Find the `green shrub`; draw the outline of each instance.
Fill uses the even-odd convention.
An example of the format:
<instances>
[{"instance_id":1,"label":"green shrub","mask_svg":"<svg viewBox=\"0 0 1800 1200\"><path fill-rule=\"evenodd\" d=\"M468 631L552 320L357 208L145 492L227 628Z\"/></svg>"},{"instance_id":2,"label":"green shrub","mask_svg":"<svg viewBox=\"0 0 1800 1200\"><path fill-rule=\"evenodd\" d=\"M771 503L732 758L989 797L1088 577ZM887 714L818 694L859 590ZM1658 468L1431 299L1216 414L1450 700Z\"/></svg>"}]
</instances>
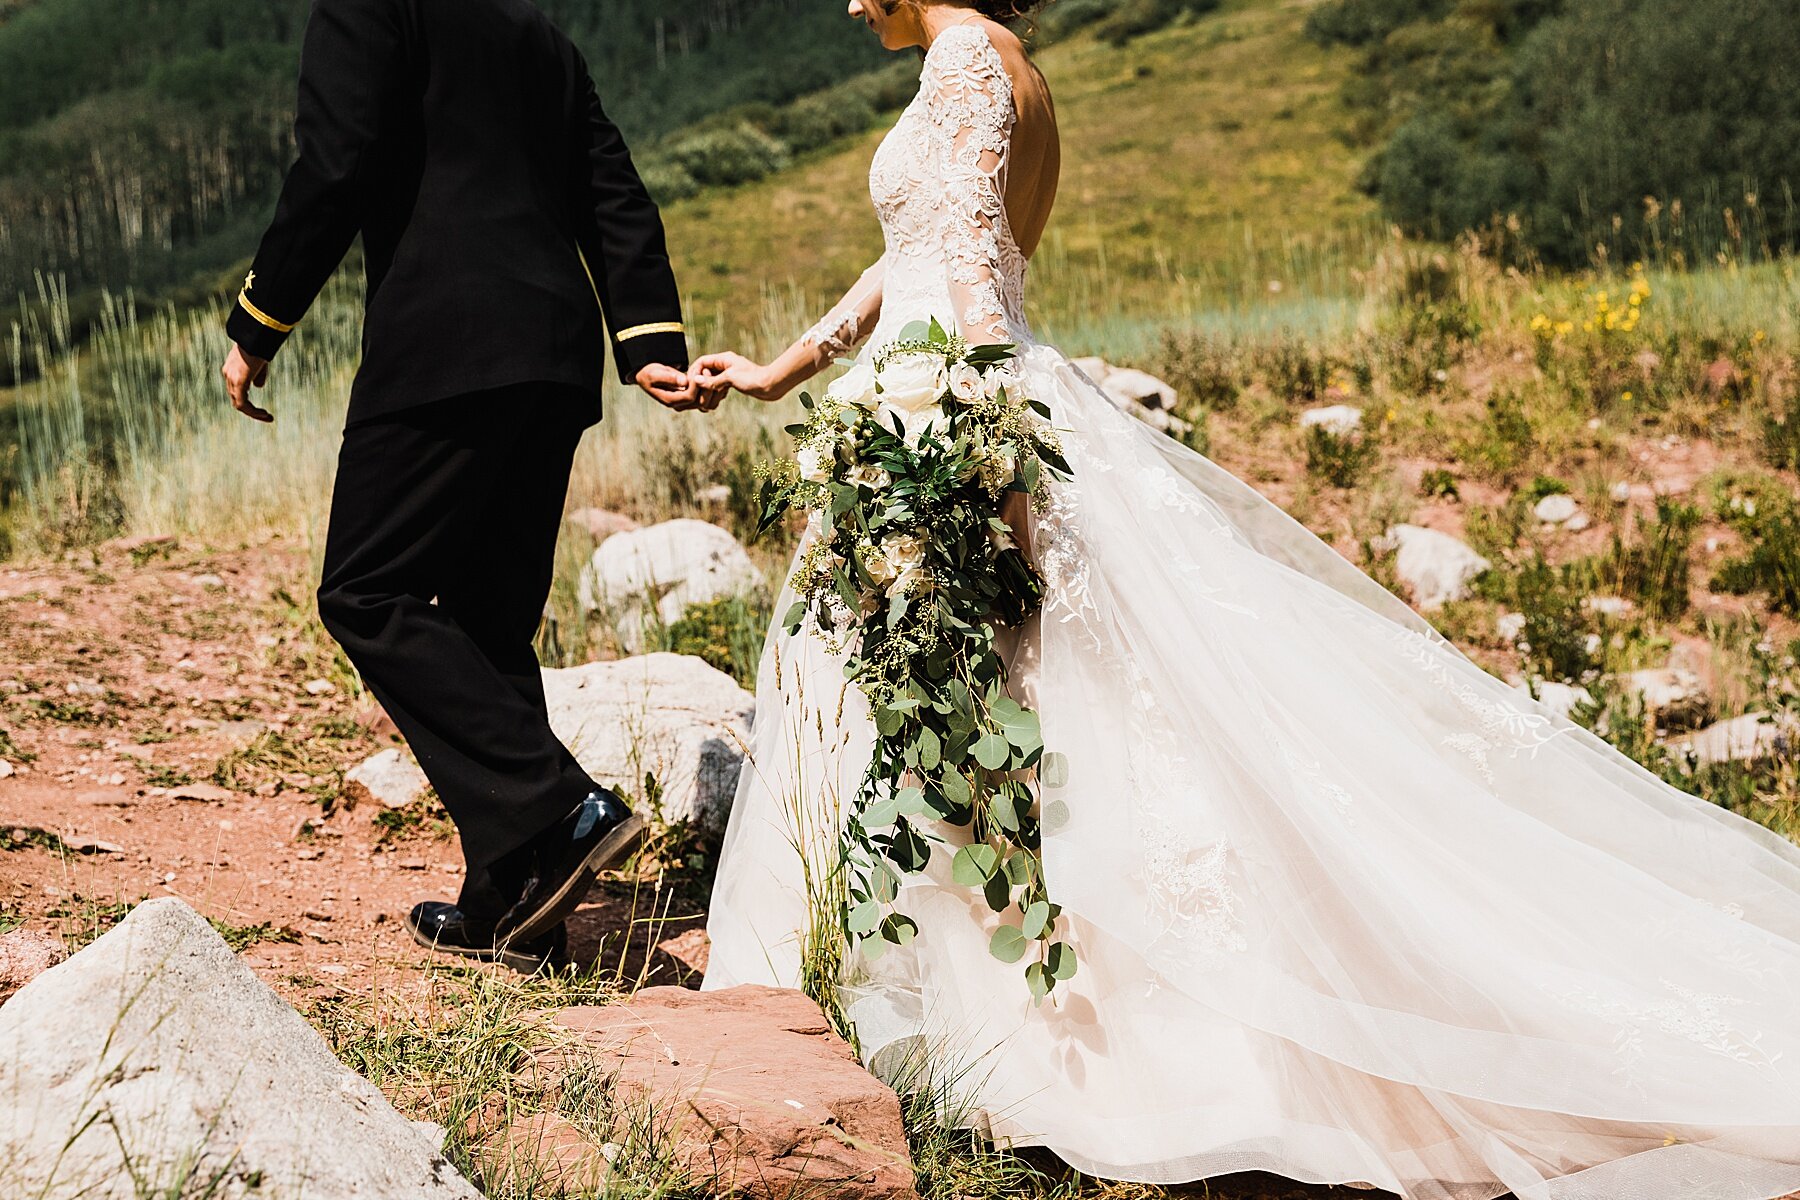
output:
<instances>
[{"instance_id":1,"label":"green shrub","mask_svg":"<svg viewBox=\"0 0 1800 1200\"><path fill-rule=\"evenodd\" d=\"M1655 519L1637 522L1634 539L1628 540L1619 529L1613 532L1608 550L1579 567L1597 589L1609 590L1638 602L1649 616L1668 621L1683 615L1691 605L1689 583L1691 546L1702 514L1699 508L1667 496L1657 497Z\"/></svg>"},{"instance_id":2,"label":"green shrub","mask_svg":"<svg viewBox=\"0 0 1800 1200\"><path fill-rule=\"evenodd\" d=\"M1309 339L1291 334L1285 334L1258 347L1252 357L1253 370L1279 399L1292 403L1312 403L1323 394L1328 384L1330 365L1328 357L1316 349Z\"/></svg>"},{"instance_id":3,"label":"green shrub","mask_svg":"<svg viewBox=\"0 0 1800 1200\"><path fill-rule=\"evenodd\" d=\"M1401 26L1415 21L1440 17L1450 10L1453 0L1332 0L1315 8L1308 16L1305 27L1307 35L1318 43L1360 46L1380 41Z\"/></svg>"},{"instance_id":4,"label":"green shrub","mask_svg":"<svg viewBox=\"0 0 1800 1200\"><path fill-rule=\"evenodd\" d=\"M1241 358L1235 346L1227 340L1193 330L1165 329L1160 336L1158 349L1153 358L1151 371L1175 388L1184 403L1209 412L1229 411L1235 406L1245 381Z\"/></svg>"},{"instance_id":5,"label":"green shrub","mask_svg":"<svg viewBox=\"0 0 1800 1200\"><path fill-rule=\"evenodd\" d=\"M771 615L766 606L736 596L688 605L683 617L664 629L661 648L673 653L697 656L716 668L730 675L746 688L754 690L759 662Z\"/></svg>"},{"instance_id":6,"label":"green shrub","mask_svg":"<svg viewBox=\"0 0 1800 1200\"><path fill-rule=\"evenodd\" d=\"M1591 615L1584 606L1582 590L1571 585L1568 573L1547 561L1541 554L1536 554L1516 568L1495 567L1476 580L1476 594L1502 603L1525 618L1519 648L1532 673L1556 680L1580 682L1593 678L1600 665L1597 632Z\"/></svg>"},{"instance_id":7,"label":"green shrub","mask_svg":"<svg viewBox=\"0 0 1800 1200\"><path fill-rule=\"evenodd\" d=\"M1459 499L1459 491L1456 479L1452 472L1443 468L1429 468L1422 473L1419 485L1420 495L1452 499Z\"/></svg>"},{"instance_id":8,"label":"green shrub","mask_svg":"<svg viewBox=\"0 0 1800 1200\"><path fill-rule=\"evenodd\" d=\"M1122 46L1135 38L1164 28L1183 18L1200 15L1216 10L1222 0L1115 0L1112 13L1093 25L1095 34L1115 46Z\"/></svg>"},{"instance_id":9,"label":"green shrub","mask_svg":"<svg viewBox=\"0 0 1800 1200\"><path fill-rule=\"evenodd\" d=\"M1773 609L1791 614L1800 614L1800 508L1778 481L1752 478L1732 487L1728 482L1717 489L1716 512L1743 538L1747 548L1721 565L1711 580L1712 589L1731 594L1766 593Z\"/></svg>"},{"instance_id":10,"label":"green shrub","mask_svg":"<svg viewBox=\"0 0 1800 1200\"><path fill-rule=\"evenodd\" d=\"M732 128L706 131L683 138L670 145L665 152L668 159L684 170L701 186L730 186L755 181L786 167L791 159L788 150L779 140L746 122Z\"/></svg>"},{"instance_id":11,"label":"green shrub","mask_svg":"<svg viewBox=\"0 0 1800 1200\"><path fill-rule=\"evenodd\" d=\"M1769 416L1763 419L1763 455L1766 462L1775 467L1792 471L1800 471L1800 418L1790 416L1780 418Z\"/></svg>"},{"instance_id":12,"label":"green shrub","mask_svg":"<svg viewBox=\"0 0 1800 1200\"><path fill-rule=\"evenodd\" d=\"M1489 479L1504 482L1529 461L1535 442L1534 433L1519 396L1511 391L1496 391L1486 401L1487 415L1473 434L1465 439L1459 449L1460 456L1467 465Z\"/></svg>"},{"instance_id":13,"label":"green shrub","mask_svg":"<svg viewBox=\"0 0 1800 1200\"><path fill-rule=\"evenodd\" d=\"M1378 445L1373 437L1365 433L1337 434L1321 426L1310 426L1305 433L1306 467L1308 474L1338 488L1350 488L1356 486L1379 457Z\"/></svg>"}]
</instances>

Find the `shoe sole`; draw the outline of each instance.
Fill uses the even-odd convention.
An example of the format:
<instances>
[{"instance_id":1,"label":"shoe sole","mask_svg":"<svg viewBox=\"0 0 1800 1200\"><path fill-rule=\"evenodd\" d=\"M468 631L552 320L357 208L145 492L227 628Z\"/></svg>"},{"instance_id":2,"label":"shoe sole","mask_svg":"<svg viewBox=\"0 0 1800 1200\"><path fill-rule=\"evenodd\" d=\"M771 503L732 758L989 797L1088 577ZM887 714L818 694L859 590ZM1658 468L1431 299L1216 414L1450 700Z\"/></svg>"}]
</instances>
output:
<instances>
[{"instance_id":1,"label":"shoe sole","mask_svg":"<svg viewBox=\"0 0 1800 1200\"><path fill-rule=\"evenodd\" d=\"M413 941L418 945L436 953L485 962L497 962L523 974L534 974L548 964L555 955L532 955L513 950L510 943L497 949L484 949L448 945L425 936L408 923L406 927ZM531 939L518 939L514 936L513 941Z\"/></svg>"},{"instance_id":2,"label":"shoe sole","mask_svg":"<svg viewBox=\"0 0 1800 1200\"><path fill-rule=\"evenodd\" d=\"M642 816L631 814L591 851L583 863L557 891L550 896L539 910L513 927L509 936L518 941L532 941L564 920L579 906L601 871L605 870L627 857L641 845L645 838L646 826Z\"/></svg>"}]
</instances>

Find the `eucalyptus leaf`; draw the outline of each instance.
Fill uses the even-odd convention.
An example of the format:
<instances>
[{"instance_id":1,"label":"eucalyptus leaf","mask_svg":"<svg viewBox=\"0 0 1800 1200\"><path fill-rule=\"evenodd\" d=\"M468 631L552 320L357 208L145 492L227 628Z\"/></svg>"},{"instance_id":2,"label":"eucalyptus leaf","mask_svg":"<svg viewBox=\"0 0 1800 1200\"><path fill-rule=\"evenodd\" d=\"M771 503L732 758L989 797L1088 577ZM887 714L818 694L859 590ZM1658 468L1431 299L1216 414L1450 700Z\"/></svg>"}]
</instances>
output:
<instances>
[{"instance_id":1,"label":"eucalyptus leaf","mask_svg":"<svg viewBox=\"0 0 1800 1200\"><path fill-rule=\"evenodd\" d=\"M1040 900L1029 905L1025 910L1021 928L1023 937L1036 940L1043 935L1049 923L1051 912L1048 902Z\"/></svg>"},{"instance_id":2,"label":"eucalyptus leaf","mask_svg":"<svg viewBox=\"0 0 1800 1200\"><path fill-rule=\"evenodd\" d=\"M998 864L998 854L992 847L985 844L979 843L965 846L957 851L952 864L952 877L960 885L973 887L982 886L994 875Z\"/></svg>"},{"instance_id":3,"label":"eucalyptus leaf","mask_svg":"<svg viewBox=\"0 0 1800 1200\"><path fill-rule=\"evenodd\" d=\"M997 959L1007 964L1015 963L1022 959L1028 947L1027 936L1021 933L1019 928L1009 925L1003 925L996 929L990 940L990 953Z\"/></svg>"},{"instance_id":4,"label":"eucalyptus leaf","mask_svg":"<svg viewBox=\"0 0 1800 1200\"><path fill-rule=\"evenodd\" d=\"M984 734L975 744L974 753L977 761L982 766L990 770L999 770L1008 762L1012 751L1006 737L995 733Z\"/></svg>"}]
</instances>

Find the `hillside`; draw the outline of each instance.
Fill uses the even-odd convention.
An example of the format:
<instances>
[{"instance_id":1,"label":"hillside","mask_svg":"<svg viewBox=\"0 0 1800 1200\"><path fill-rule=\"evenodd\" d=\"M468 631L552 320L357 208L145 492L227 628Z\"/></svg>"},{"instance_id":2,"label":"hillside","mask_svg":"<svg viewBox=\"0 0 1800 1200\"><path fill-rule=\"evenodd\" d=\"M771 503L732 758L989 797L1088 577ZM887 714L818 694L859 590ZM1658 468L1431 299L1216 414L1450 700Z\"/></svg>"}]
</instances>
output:
<instances>
[{"instance_id":1,"label":"hillside","mask_svg":"<svg viewBox=\"0 0 1800 1200\"><path fill-rule=\"evenodd\" d=\"M1165 321L1224 306L1311 303L1345 294L1347 266L1366 261L1375 237L1371 205L1353 189L1360 156L1346 145L1345 113L1339 98L1349 64L1304 38L1305 1L1233 0L1221 12L1138 38L1121 47L1079 36L1047 47L1038 58L1055 93L1064 144L1064 176L1055 218L1033 268L1037 318L1046 331L1078 338L1095 322ZM699 312L727 327L744 324L766 288L797 287L813 307L835 295L880 253L880 237L867 196L866 169L884 126L764 181L677 203L666 214L684 285Z\"/></svg>"},{"instance_id":2,"label":"hillside","mask_svg":"<svg viewBox=\"0 0 1800 1200\"><path fill-rule=\"evenodd\" d=\"M272 0L248 6L225 0L171 0L148 7L130 0L26 0L0 10L0 298L31 291L34 271L61 273L72 283L78 322L91 315L96 288L136 289L182 302L199 301L251 250L291 156L292 102L307 0ZM803 0L545 0L544 6L584 50L614 118L640 144L727 107L755 100L775 104L876 66L880 56L860 25Z\"/></svg>"}]
</instances>

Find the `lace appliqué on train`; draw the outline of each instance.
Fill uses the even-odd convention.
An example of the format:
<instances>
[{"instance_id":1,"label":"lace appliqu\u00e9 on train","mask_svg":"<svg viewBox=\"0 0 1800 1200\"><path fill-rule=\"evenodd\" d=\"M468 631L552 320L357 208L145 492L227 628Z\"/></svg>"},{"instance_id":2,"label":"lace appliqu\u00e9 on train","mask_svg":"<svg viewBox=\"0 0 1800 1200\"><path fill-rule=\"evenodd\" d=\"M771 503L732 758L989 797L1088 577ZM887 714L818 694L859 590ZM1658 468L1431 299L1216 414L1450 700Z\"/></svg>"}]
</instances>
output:
<instances>
[{"instance_id":1,"label":"lace appliqu\u00e9 on train","mask_svg":"<svg viewBox=\"0 0 1800 1200\"><path fill-rule=\"evenodd\" d=\"M1532 712L1502 700L1487 697L1457 674L1445 653L1427 635L1412 629L1398 628L1393 635L1407 659L1419 667L1432 681L1455 698L1478 723L1480 730L1465 730L1446 736L1441 743L1467 757L1486 781L1495 782L1492 755L1500 750L1509 755L1534 755L1543 745L1574 730L1574 725L1560 725L1544 713Z\"/></svg>"}]
</instances>

